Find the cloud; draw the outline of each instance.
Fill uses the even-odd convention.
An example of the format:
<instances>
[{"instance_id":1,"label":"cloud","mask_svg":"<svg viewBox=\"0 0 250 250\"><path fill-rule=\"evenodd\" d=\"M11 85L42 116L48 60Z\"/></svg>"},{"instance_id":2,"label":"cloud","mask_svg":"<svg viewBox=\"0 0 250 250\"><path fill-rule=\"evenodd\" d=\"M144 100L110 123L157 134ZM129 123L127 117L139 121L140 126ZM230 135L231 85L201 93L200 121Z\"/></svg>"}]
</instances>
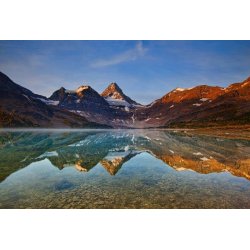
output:
<instances>
[{"instance_id":1,"label":"cloud","mask_svg":"<svg viewBox=\"0 0 250 250\"><path fill-rule=\"evenodd\" d=\"M135 47L136 48L131 49L107 59L100 59L93 62L90 66L93 68L98 68L110 66L119 64L130 61L133 61L145 55L147 48L143 47L143 43L142 42L138 42Z\"/></svg>"}]
</instances>

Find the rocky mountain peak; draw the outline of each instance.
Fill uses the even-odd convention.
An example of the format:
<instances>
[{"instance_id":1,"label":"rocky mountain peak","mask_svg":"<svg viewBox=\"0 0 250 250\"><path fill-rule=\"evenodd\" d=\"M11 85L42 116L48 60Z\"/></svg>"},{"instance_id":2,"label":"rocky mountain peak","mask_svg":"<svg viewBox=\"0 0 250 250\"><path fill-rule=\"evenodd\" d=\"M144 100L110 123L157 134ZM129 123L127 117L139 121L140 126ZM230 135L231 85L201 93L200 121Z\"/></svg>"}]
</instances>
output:
<instances>
[{"instance_id":1,"label":"rocky mountain peak","mask_svg":"<svg viewBox=\"0 0 250 250\"><path fill-rule=\"evenodd\" d=\"M105 89L101 95L104 97L109 97L115 99L124 100L125 98L125 96L123 92L119 86L118 87L117 83L114 82L112 83Z\"/></svg>"},{"instance_id":2,"label":"rocky mountain peak","mask_svg":"<svg viewBox=\"0 0 250 250\"><path fill-rule=\"evenodd\" d=\"M108 87L105 89L101 95L102 96L107 100L108 100L111 105L118 105L118 103L114 102L116 100L122 101L125 103L119 103L120 106L121 105L126 106L126 104L131 105L137 105L139 104L124 94L122 90L117 84L118 83L112 82L114 83L110 83Z\"/></svg>"},{"instance_id":3,"label":"rocky mountain peak","mask_svg":"<svg viewBox=\"0 0 250 250\"><path fill-rule=\"evenodd\" d=\"M110 83L109 87L119 89L120 91L120 89L116 82L111 82L113 83Z\"/></svg>"}]
</instances>

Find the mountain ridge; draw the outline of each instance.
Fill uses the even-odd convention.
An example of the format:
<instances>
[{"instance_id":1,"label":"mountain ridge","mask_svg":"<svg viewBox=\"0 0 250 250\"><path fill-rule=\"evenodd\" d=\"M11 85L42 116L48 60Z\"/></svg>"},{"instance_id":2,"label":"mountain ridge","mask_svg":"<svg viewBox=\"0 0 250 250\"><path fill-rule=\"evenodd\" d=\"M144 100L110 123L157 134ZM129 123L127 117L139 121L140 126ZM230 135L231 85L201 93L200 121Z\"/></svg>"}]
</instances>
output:
<instances>
[{"instance_id":1,"label":"mountain ridge","mask_svg":"<svg viewBox=\"0 0 250 250\"><path fill-rule=\"evenodd\" d=\"M78 127L105 127L105 126L90 122L85 118L72 113L67 110L60 109L56 103L43 96L35 94L31 91L15 83L8 77L4 74L0 72L0 127L53 127L57 128Z\"/></svg>"},{"instance_id":2,"label":"mountain ridge","mask_svg":"<svg viewBox=\"0 0 250 250\"><path fill-rule=\"evenodd\" d=\"M162 127L198 127L234 124L250 124L250 77L241 82L230 84L225 88L217 86L201 85L185 89L177 88L167 93L150 104L146 105L141 105L124 94L120 87L116 83L112 83L100 94L88 85L81 85L75 90L68 90L62 87L54 92L49 98L35 94L31 91L15 83L7 76L0 72L0 119L0 125L4 127L11 126L4 120L13 119L13 126L50 126L57 126L82 127L95 124L100 124L115 128L139 128Z\"/></svg>"}]
</instances>

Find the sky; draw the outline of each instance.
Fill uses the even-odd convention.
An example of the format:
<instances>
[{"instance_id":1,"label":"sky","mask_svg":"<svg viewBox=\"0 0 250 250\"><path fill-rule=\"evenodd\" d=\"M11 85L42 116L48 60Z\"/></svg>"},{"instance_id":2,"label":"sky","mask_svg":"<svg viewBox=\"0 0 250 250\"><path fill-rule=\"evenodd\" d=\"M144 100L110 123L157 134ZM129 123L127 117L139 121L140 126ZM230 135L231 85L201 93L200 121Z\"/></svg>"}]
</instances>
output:
<instances>
[{"instance_id":1,"label":"sky","mask_svg":"<svg viewBox=\"0 0 250 250\"><path fill-rule=\"evenodd\" d=\"M67 89L75 89L82 85L89 85L100 93L112 82L116 82L122 89L125 94L140 103L147 104L161 97L175 88L185 88L203 84L214 85L225 87L231 83L240 82L250 76L250 41L153 41L148 41L0 41L0 71L6 74L15 82L31 90L35 93L44 95L48 97L56 90L63 86Z\"/></svg>"}]
</instances>

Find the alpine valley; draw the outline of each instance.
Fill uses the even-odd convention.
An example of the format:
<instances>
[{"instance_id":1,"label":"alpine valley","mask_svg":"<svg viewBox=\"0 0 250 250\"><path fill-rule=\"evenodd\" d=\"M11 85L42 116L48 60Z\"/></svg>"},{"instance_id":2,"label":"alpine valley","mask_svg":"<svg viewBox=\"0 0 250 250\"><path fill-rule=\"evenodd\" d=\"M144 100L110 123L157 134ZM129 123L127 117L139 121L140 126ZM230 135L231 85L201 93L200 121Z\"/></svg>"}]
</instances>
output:
<instances>
[{"instance_id":1,"label":"alpine valley","mask_svg":"<svg viewBox=\"0 0 250 250\"><path fill-rule=\"evenodd\" d=\"M173 128L184 127L188 128L199 127L209 127L240 126L250 125L250 77L242 82L232 84L225 88L214 86L201 85L187 89L177 88L166 94L148 105L141 105L127 96L116 83L112 83L100 94L89 86L81 86L75 90L68 90L62 87L54 92L49 98L35 93L15 83L7 76L0 72L0 127L32 127L55 128Z\"/></svg>"}]
</instances>

